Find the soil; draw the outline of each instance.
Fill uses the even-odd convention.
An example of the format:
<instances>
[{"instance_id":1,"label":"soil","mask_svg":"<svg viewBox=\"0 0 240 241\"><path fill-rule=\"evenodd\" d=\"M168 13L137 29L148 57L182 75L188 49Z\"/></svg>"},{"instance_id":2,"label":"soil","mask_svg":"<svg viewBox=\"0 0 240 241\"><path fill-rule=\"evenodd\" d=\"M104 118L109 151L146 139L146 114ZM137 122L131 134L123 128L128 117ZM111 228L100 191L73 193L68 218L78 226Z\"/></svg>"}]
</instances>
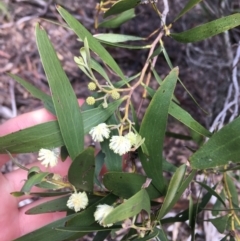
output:
<instances>
[{"instance_id":1,"label":"soil","mask_svg":"<svg viewBox=\"0 0 240 241\"><path fill-rule=\"evenodd\" d=\"M80 70L74 62L73 57L79 55L79 50L82 45L73 32L61 26L64 22L59 15L54 4L60 4L69 11L93 34L101 32L112 32L147 37L159 27L159 18L149 4L138 6L136 10L136 18L114 30L94 29L94 18L96 14L95 8L97 1L93 0L83 1L76 1L72 0L66 1L59 0L51 1L3 0L7 9L0 12L0 124L13 117L42 107L42 103L33 97L21 86L10 78L6 73L12 73L18 75L46 93L50 94L48 84L42 67L35 40L35 29L36 23L40 23L47 31L78 98L86 98L89 94L87 87L88 79ZM170 58L174 66L179 66L181 80L199 104L208 114L204 113L195 103L179 82L175 94L182 107L188 111L193 117L207 128L209 128L216 116L222 109L231 80L232 61L236 50L239 37L239 28L235 30L196 44L181 44L168 37L163 39ZM208 8L196 7L179 21L173 25L172 31L179 32L193 27L201 23L210 21L223 15L228 15L235 9L239 8L238 3L231 5L229 0L226 5L220 7L215 3L207 3ZM148 52L147 50L127 50L119 48L107 48L128 77L141 70L146 60ZM187 158L191 155L190 149L196 148L195 143L167 137L165 145L165 156L171 162L177 165L187 162ZM188 0L183 1L169 1L170 10L166 22L171 23L176 15ZM169 118L168 131L189 135L189 130L172 118ZM156 62L156 70L163 79L170 71L162 54ZM169 236L174 234L178 228L182 240L187 240L189 233L185 231L184 225L180 227L169 228ZM24 163L35 161L35 156L22 155L18 158ZM139 90L133 97L134 104L137 105L141 99L142 90ZM204 231L201 225L197 240L206 240ZM9 162L1 171L5 172L10 171L15 167ZM163 9L162 1L158 1L159 10ZM145 109L148 105L147 99L144 103ZM157 84L152 86L157 89ZM149 41L151 44L152 37Z\"/></svg>"}]
</instances>

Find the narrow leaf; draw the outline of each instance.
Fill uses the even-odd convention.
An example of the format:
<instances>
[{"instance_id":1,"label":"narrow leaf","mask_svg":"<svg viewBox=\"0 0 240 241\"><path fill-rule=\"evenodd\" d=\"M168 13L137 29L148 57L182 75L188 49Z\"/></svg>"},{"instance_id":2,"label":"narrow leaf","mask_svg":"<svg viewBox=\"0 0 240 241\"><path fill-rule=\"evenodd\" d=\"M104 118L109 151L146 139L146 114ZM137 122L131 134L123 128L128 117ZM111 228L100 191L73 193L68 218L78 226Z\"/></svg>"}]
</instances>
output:
<instances>
[{"instance_id":1,"label":"narrow leaf","mask_svg":"<svg viewBox=\"0 0 240 241\"><path fill-rule=\"evenodd\" d=\"M139 4L140 0L130 0L132 1L126 0L120 0L122 1L118 1L114 4L113 5L110 9L105 12L104 17L105 18L111 15L113 15L118 14L135 7Z\"/></svg>"},{"instance_id":2,"label":"narrow leaf","mask_svg":"<svg viewBox=\"0 0 240 241\"><path fill-rule=\"evenodd\" d=\"M163 170L162 166L163 158L162 154L163 150L163 146L166 128L169 109L174 89L176 84L178 73L178 68L174 68L166 78L153 97L148 107L144 116L140 130L140 134L145 140L144 144L145 144L149 154L148 158L140 149L139 155L144 169L148 177L152 179L153 184L156 186L159 191L163 193L165 190L165 184L163 176Z\"/></svg>"},{"instance_id":3,"label":"narrow leaf","mask_svg":"<svg viewBox=\"0 0 240 241\"><path fill-rule=\"evenodd\" d=\"M122 226L120 225L116 225L109 227L103 227L99 225L95 224L87 227L85 226L75 226L65 227L55 228L55 230L62 231L66 231L78 233L79 232L103 232L109 230L116 230L116 229L118 230L122 228Z\"/></svg>"},{"instance_id":4,"label":"narrow leaf","mask_svg":"<svg viewBox=\"0 0 240 241\"><path fill-rule=\"evenodd\" d=\"M107 42L100 40L101 43L106 45L110 47L112 46L115 47L130 49L148 49L152 46L150 45L131 45L127 44L115 43Z\"/></svg>"},{"instance_id":5,"label":"narrow leaf","mask_svg":"<svg viewBox=\"0 0 240 241\"><path fill-rule=\"evenodd\" d=\"M97 34L93 36L99 40L105 41L106 42L117 43L131 41L137 41L144 40L146 39L141 37L135 36L121 34L109 33L103 33L101 34Z\"/></svg>"},{"instance_id":6,"label":"narrow leaf","mask_svg":"<svg viewBox=\"0 0 240 241\"><path fill-rule=\"evenodd\" d=\"M104 21L100 23L98 27L109 28L116 28L120 26L126 22L130 20L136 16L134 11L133 9L129 9L129 10L123 12L116 16L109 19L105 20Z\"/></svg>"},{"instance_id":7,"label":"narrow leaf","mask_svg":"<svg viewBox=\"0 0 240 241\"><path fill-rule=\"evenodd\" d=\"M62 68L55 51L50 41L47 36L47 33L43 30L37 25L36 30L36 36L38 48L44 69L50 86L53 101L59 125L64 142L67 148L69 154L72 160L84 149L84 130L82 117L76 96L66 75Z\"/></svg>"},{"instance_id":8,"label":"narrow leaf","mask_svg":"<svg viewBox=\"0 0 240 241\"><path fill-rule=\"evenodd\" d=\"M183 178L185 174L186 169L186 165L183 165L179 167L173 175L169 184L166 196L163 203L161 208L157 216L158 221L159 220L173 207L177 200L176 201L175 197L182 183Z\"/></svg>"},{"instance_id":9,"label":"narrow leaf","mask_svg":"<svg viewBox=\"0 0 240 241\"><path fill-rule=\"evenodd\" d=\"M239 162L240 150L240 118L237 118L232 122L228 124L210 138L207 143L200 147L200 149L193 154L190 158L190 163L193 169L202 169L213 168L218 166L227 165L229 161L234 162Z\"/></svg>"},{"instance_id":10,"label":"narrow leaf","mask_svg":"<svg viewBox=\"0 0 240 241\"><path fill-rule=\"evenodd\" d=\"M98 72L101 76L105 78L105 81L106 79L109 83L111 82L107 74L100 64L96 61L93 59L91 59L91 68Z\"/></svg>"},{"instance_id":11,"label":"narrow leaf","mask_svg":"<svg viewBox=\"0 0 240 241\"><path fill-rule=\"evenodd\" d=\"M202 1L203 0L189 0L182 10L181 11L174 20L174 22L180 18L187 12L192 9L195 5Z\"/></svg>"},{"instance_id":12,"label":"narrow leaf","mask_svg":"<svg viewBox=\"0 0 240 241\"><path fill-rule=\"evenodd\" d=\"M172 101L169 108L169 114L175 118L194 131L206 137L211 137L212 133L205 128L198 122L186 111L181 107Z\"/></svg>"},{"instance_id":13,"label":"narrow leaf","mask_svg":"<svg viewBox=\"0 0 240 241\"><path fill-rule=\"evenodd\" d=\"M176 102L171 101L169 109L169 114L176 119L194 131L198 133L203 136L207 137L211 137L212 135L212 133L205 128L199 123L186 111L180 106L175 103ZM156 92L152 89L148 87L146 88L150 96L153 97L155 93Z\"/></svg>"},{"instance_id":14,"label":"narrow leaf","mask_svg":"<svg viewBox=\"0 0 240 241\"><path fill-rule=\"evenodd\" d=\"M210 193L218 199L224 206L225 208L226 206L225 202L222 198L214 189L210 187L206 184L201 182L196 181L198 184L204 188Z\"/></svg>"},{"instance_id":15,"label":"narrow leaf","mask_svg":"<svg viewBox=\"0 0 240 241\"><path fill-rule=\"evenodd\" d=\"M184 43L197 42L216 35L236 27L240 25L240 13L236 13L228 16L227 17L223 17L213 21L207 23L196 27L186 31L179 33L171 33L170 36L176 41Z\"/></svg>"},{"instance_id":16,"label":"narrow leaf","mask_svg":"<svg viewBox=\"0 0 240 241\"><path fill-rule=\"evenodd\" d=\"M45 108L51 112L51 113L55 114L55 111L54 106L52 100L52 98L48 95L23 79L13 74L9 74L10 78L11 77L20 84L28 91L30 92L32 96L39 99L43 101Z\"/></svg>"},{"instance_id":17,"label":"narrow leaf","mask_svg":"<svg viewBox=\"0 0 240 241\"><path fill-rule=\"evenodd\" d=\"M80 39L85 40L83 39L87 38L89 46L90 49L99 55L104 62L123 79L125 79L125 77L121 70L115 61L112 57L106 50L91 34L84 26L80 24L76 18L75 18L68 12L64 9L58 5L57 9L63 18Z\"/></svg>"}]
</instances>

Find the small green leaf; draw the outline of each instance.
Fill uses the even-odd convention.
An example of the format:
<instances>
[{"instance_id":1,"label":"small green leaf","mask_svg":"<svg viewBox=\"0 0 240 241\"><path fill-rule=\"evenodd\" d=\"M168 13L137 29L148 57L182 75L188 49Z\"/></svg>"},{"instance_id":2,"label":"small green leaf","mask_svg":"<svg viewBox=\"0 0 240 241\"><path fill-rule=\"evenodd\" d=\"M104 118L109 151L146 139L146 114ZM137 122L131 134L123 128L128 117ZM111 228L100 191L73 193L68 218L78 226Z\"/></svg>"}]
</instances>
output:
<instances>
[{"instance_id":1,"label":"small green leaf","mask_svg":"<svg viewBox=\"0 0 240 241\"><path fill-rule=\"evenodd\" d=\"M192 9L195 5L202 1L203 0L189 0L185 6L177 16L174 20L174 22L180 18L187 12Z\"/></svg>"},{"instance_id":2,"label":"small green leaf","mask_svg":"<svg viewBox=\"0 0 240 241\"><path fill-rule=\"evenodd\" d=\"M100 33L102 34L97 34L93 36L99 40L106 41L104 42L117 43L131 41L137 41L144 40L146 39L141 37L135 36L121 34L109 33Z\"/></svg>"},{"instance_id":3,"label":"small green leaf","mask_svg":"<svg viewBox=\"0 0 240 241\"><path fill-rule=\"evenodd\" d=\"M186 169L186 165L183 165L179 167L173 175L169 184L165 199L159 212L157 218L159 220L172 208L177 201L176 198L176 194L178 193L179 189L182 184L182 181L184 177Z\"/></svg>"},{"instance_id":4,"label":"small green leaf","mask_svg":"<svg viewBox=\"0 0 240 241\"><path fill-rule=\"evenodd\" d=\"M68 173L68 179L71 184L77 189L82 189L80 190L92 192L93 190L94 182L95 162L94 152L94 148L90 147L86 149L76 157L69 168Z\"/></svg>"},{"instance_id":5,"label":"small green leaf","mask_svg":"<svg viewBox=\"0 0 240 241\"><path fill-rule=\"evenodd\" d=\"M236 27L240 25L240 13L236 13L228 16L227 17L223 17L213 21L207 23L196 27L186 31L179 33L171 33L170 36L176 41L184 43L197 42L216 35L219 34Z\"/></svg>"},{"instance_id":6,"label":"small green leaf","mask_svg":"<svg viewBox=\"0 0 240 241\"><path fill-rule=\"evenodd\" d=\"M47 172L43 172L39 173L36 173L33 175L27 180L26 181L21 190L21 192L26 192L26 193L30 192L31 188L37 184L41 183L45 178L45 177L49 175L49 173Z\"/></svg>"},{"instance_id":7,"label":"small green leaf","mask_svg":"<svg viewBox=\"0 0 240 241\"><path fill-rule=\"evenodd\" d=\"M234 162L239 162L240 150L240 118L237 118L232 122L228 124L210 138L207 143L200 147L190 158L190 163L193 169L202 169L213 168L218 166L227 165L229 161Z\"/></svg>"},{"instance_id":8,"label":"small green leaf","mask_svg":"<svg viewBox=\"0 0 240 241\"><path fill-rule=\"evenodd\" d=\"M121 13L128 10L132 8L134 8L139 4L140 0L130 0L132 1L126 0L121 0L119 1L118 1L114 4L113 4L111 8L105 12L104 17L105 18L111 15L113 15Z\"/></svg>"},{"instance_id":9,"label":"small green leaf","mask_svg":"<svg viewBox=\"0 0 240 241\"><path fill-rule=\"evenodd\" d=\"M125 77L121 70L115 61L112 57L106 50L91 34L84 26L80 24L76 18L75 18L68 12L64 9L58 5L57 9L63 18L80 39L85 40L83 39L87 38L89 46L90 49L99 55L104 62L117 74L123 79L125 79Z\"/></svg>"},{"instance_id":10,"label":"small green leaf","mask_svg":"<svg viewBox=\"0 0 240 241\"><path fill-rule=\"evenodd\" d=\"M145 210L149 215L150 211L150 202L148 194L146 190L142 189L133 196L112 210L103 221L103 224L106 225L111 223L115 223L137 215L141 210Z\"/></svg>"},{"instance_id":11,"label":"small green leaf","mask_svg":"<svg viewBox=\"0 0 240 241\"><path fill-rule=\"evenodd\" d=\"M136 16L134 11L133 9L129 9L129 10L123 12L116 16L109 19L105 20L98 25L98 27L109 28L116 28L120 26L126 22L130 20Z\"/></svg>"},{"instance_id":12,"label":"small green leaf","mask_svg":"<svg viewBox=\"0 0 240 241\"><path fill-rule=\"evenodd\" d=\"M164 141L167 122L169 108L177 80L178 74L178 68L174 68L169 74L166 78L153 97L147 109L143 119L139 134L146 139L144 143L148 151L149 156L146 156L140 149L139 155L145 172L149 178L151 178L153 183L160 192L165 193L165 184L163 176L163 170L162 166L163 158L163 145Z\"/></svg>"},{"instance_id":13,"label":"small green leaf","mask_svg":"<svg viewBox=\"0 0 240 241\"><path fill-rule=\"evenodd\" d=\"M218 231L218 232L223 233L224 233L225 229L226 229L229 217L229 214L213 219L209 219L208 221L209 221L215 226Z\"/></svg>"},{"instance_id":14,"label":"small green leaf","mask_svg":"<svg viewBox=\"0 0 240 241\"><path fill-rule=\"evenodd\" d=\"M146 177L136 173L132 173L114 172L109 172L104 175L103 180L104 185L108 190L112 192L116 195L123 198L129 198L134 195L139 191L141 190L143 184L147 181ZM150 199L153 199L161 196L161 195L151 183L150 184L146 189L148 193Z\"/></svg>"},{"instance_id":15,"label":"small green leaf","mask_svg":"<svg viewBox=\"0 0 240 241\"><path fill-rule=\"evenodd\" d=\"M46 32L37 25L36 30L36 36L38 48L44 69L50 86L53 101L59 125L64 142L68 150L68 152L72 160L80 153L84 150L84 129L83 124L82 115L79 109L79 105L76 96L66 75L61 66L60 62L54 49L48 37Z\"/></svg>"}]
</instances>

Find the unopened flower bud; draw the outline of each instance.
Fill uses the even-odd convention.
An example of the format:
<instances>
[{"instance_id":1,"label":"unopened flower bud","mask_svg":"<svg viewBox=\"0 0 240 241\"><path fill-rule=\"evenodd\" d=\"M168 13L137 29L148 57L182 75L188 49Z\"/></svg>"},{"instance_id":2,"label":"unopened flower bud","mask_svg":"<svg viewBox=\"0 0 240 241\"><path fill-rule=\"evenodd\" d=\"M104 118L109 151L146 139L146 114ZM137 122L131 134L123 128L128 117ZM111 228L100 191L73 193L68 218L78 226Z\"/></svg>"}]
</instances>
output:
<instances>
[{"instance_id":1,"label":"unopened flower bud","mask_svg":"<svg viewBox=\"0 0 240 241\"><path fill-rule=\"evenodd\" d=\"M111 97L116 100L120 98L120 96L119 92L118 92L115 90L113 90L111 94Z\"/></svg>"},{"instance_id":2,"label":"unopened flower bud","mask_svg":"<svg viewBox=\"0 0 240 241\"><path fill-rule=\"evenodd\" d=\"M91 96L86 99L86 103L89 105L94 105L95 103L95 98Z\"/></svg>"},{"instance_id":3,"label":"unopened flower bud","mask_svg":"<svg viewBox=\"0 0 240 241\"><path fill-rule=\"evenodd\" d=\"M88 89L92 91L94 91L96 88L97 87L95 83L94 82L90 82L88 85Z\"/></svg>"},{"instance_id":4,"label":"unopened flower bud","mask_svg":"<svg viewBox=\"0 0 240 241\"><path fill-rule=\"evenodd\" d=\"M103 108L107 108L108 106L107 102L103 102L102 104Z\"/></svg>"}]
</instances>

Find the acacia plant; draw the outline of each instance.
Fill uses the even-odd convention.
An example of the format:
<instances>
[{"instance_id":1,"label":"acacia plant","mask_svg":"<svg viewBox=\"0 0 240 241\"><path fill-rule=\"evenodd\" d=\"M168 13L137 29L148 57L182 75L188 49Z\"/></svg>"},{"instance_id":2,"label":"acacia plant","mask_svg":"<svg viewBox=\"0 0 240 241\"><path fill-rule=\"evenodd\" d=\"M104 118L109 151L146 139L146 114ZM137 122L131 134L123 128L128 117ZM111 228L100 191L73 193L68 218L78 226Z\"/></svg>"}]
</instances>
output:
<instances>
[{"instance_id":1,"label":"acacia plant","mask_svg":"<svg viewBox=\"0 0 240 241\"><path fill-rule=\"evenodd\" d=\"M196 217L206 207L212 196L216 197L216 205L212 207L216 218L209 220L224 236L223 240L240 240L237 232L240 228L239 203L236 186L240 152L240 119L236 118L214 133L210 132L181 107L174 93L177 81L181 83L178 66L173 66L164 46L164 39L170 38L182 43L191 43L206 39L240 25L240 14L237 13L214 20L180 33L173 32L172 27L178 20L202 0L189 0L171 24L165 21L169 10L168 0L163 0L163 9L158 9L155 1L134 0L102 1L97 5L98 17L103 13L104 20L100 23L95 19L96 27L116 27L134 17L134 8L139 4L151 4L155 12L159 17L159 28L152 35L155 39L149 44L141 44L148 40L141 37L110 33L93 35L63 7L57 6L58 12L83 45L78 56L73 59L89 80L88 87L91 93L83 107L79 107L76 96L45 30L40 25L36 25L36 40L42 63L49 84L51 95L44 93L18 76L9 74L35 97L42 100L46 109L57 116L56 120L41 124L4 136L0 137L0 152L12 154L19 153L39 152L39 159L46 168L33 167L28 169L19 165L26 170L26 180L21 189L11 194L16 196L29 195L40 197L57 197L51 201L46 202L27 211L25 215L31 215L58 211L65 212L67 216L17 239L19 241L41 241L47 239L52 241L73 240L95 231L94 240L103 240L109 235L117 235L123 228L124 234L121 240L170 240L163 229L165 224L188 221L193 241L194 240ZM163 157L163 147L169 114L190 129L192 134L206 140L199 143L199 149L193 152L188 163L176 167ZM217 184L211 187L202 182L197 182L207 193L196 201L189 197L189 208L171 217L165 217L172 209L192 182L198 172L210 173L214 172L222 175L221 189L216 189ZM127 76L104 46L127 48L136 51L148 50L148 56L141 71L131 76ZM48 167L58 165L58 159L65 160L68 155L72 159L67 178L48 171ZM132 103L132 98L138 88L142 88L142 97L151 100L142 119L138 115L142 106L135 107ZM169 73L162 81L154 66L159 55L163 55L169 67ZM93 146L84 147L84 136L90 134L94 142L101 143L97 155ZM31 193L33 185L44 189L39 193ZM157 90L150 87L150 81L156 81L158 85ZM104 164L107 170L101 177L100 172ZM135 167L137 161L141 164L141 171ZM131 166L128 170L123 162Z\"/></svg>"}]
</instances>

